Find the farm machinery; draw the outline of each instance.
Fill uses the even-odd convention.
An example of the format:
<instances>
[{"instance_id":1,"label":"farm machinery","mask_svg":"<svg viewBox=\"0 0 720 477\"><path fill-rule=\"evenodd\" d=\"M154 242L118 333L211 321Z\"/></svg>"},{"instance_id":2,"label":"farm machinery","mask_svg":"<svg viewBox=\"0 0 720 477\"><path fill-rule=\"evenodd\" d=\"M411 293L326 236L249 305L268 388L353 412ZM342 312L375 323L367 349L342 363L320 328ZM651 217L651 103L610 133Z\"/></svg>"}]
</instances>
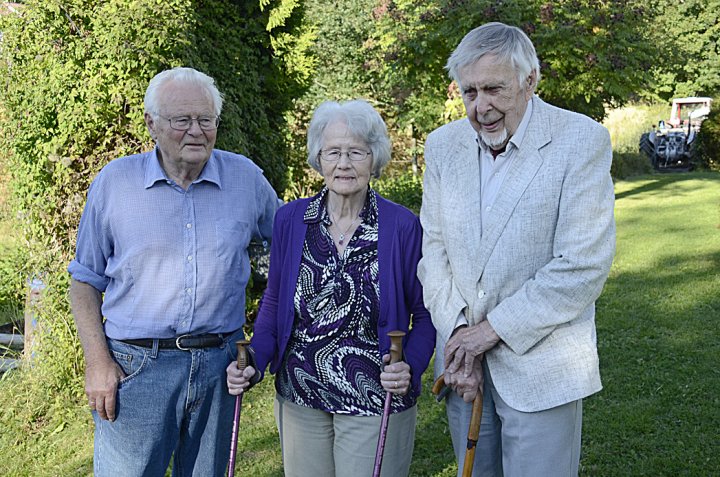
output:
<instances>
[{"instance_id":1,"label":"farm machinery","mask_svg":"<svg viewBox=\"0 0 720 477\"><path fill-rule=\"evenodd\" d=\"M651 131L641 135L639 147L641 151L648 156L654 168L659 171L666 171L691 170L693 166L693 158L695 151L695 140L700 129L700 125L710 112L712 99L707 97L688 97L673 99L670 118L666 121L661 120Z\"/></svg>"}]
</instances>

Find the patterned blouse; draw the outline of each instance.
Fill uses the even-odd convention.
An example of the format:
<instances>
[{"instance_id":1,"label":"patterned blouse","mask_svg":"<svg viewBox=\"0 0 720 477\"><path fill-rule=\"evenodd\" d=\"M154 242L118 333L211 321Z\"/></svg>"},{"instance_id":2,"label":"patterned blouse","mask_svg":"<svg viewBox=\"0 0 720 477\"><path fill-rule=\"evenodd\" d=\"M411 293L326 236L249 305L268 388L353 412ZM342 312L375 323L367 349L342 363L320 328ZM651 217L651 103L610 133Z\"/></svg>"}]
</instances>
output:
<instances>
[{"instance_id":1,"label":"patterned blouse","mask_svg":"<svg viewBox=\"0 0 720 477\"><path fill-rule=\"evenodd\" d=\"M308 225L294 300L295 314L293 329L284 359L276 378L276 390L281 397L296 404L332 413L364 416L381 415L386 393L379 382L383 363L378 348L379 284L377 245L378 241L378 212L375 192L369 188L365 205L360 215L362 219L341 257L338 253L328 229L332 222L326 210L327 187L309 204L303 221ZM403 411L416 404L409 395L404 396L392 395L392 413Z\"/></svg>"}]
</instances>

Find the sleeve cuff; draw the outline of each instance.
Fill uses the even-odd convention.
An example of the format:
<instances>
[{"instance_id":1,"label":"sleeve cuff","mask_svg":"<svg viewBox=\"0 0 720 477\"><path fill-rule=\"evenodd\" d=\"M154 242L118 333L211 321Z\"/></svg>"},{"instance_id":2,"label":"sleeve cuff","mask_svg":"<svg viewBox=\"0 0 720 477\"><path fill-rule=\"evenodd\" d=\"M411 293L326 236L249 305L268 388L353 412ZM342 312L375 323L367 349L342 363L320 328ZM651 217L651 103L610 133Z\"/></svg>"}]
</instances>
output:
<instances>
[{"instance_id":1,"label":"sleeve cuff","mask_svg":"<svg viewBox=\"0 0 720 477\"><path fill-rule=\"evenodd\" d=\"M81 264L76 260L72 260L68 267L68 271L73 279L80 282L86 283L90 285L101 292L105 291L109 283L109 278L99 275L87 267Z\"/></svg>"}]
</instances>

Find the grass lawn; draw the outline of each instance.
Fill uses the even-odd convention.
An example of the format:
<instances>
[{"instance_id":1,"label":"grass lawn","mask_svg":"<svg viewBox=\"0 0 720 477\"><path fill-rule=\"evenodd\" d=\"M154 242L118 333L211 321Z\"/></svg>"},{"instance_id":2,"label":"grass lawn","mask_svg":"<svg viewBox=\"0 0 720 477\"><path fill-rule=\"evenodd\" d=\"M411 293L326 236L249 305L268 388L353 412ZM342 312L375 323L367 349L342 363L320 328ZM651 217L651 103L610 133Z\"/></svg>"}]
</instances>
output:
<instances>
[{"instance_id":1,"label":"grass lawn","mask_svg":"<svg viewBox=\"0 0 720 477\"><path fill-rule=\"evenodd\" d=\"M597 322L604 390L585 401L584 440L581 475L605 477L626 476L720 476L720 333L718 325L720 314L720 173L650 175L616 183L617 255L605 290L598 303ZM17 391L20 387L13 375L0 381L0 424L16 423L0 430L0 475L25 476L45 476L91 475L92 425L83 403L69 403L62 415L32 423L15 422L9 415L27 405ZM249 393L244 402L237 460L238 475L258 477L283 476L272 408L272 386L267 381ZM442 405L435 403L429 392L431 376L426 372L411 476L451 477L456 471Z\"/></svg>"},{"instance_id":2,"label":"grass lawn","mask_svg":"<svg viewBox=\"0 0 720 477\"><path fill-rule=\"evenodd\" d=\"M585 401L583 474L590 476L701 476L720 475L720 265L720 175L708 173L654 175L618 183L616 189L617 253L608 283L598 303L597 322L604 391Z\"/></svg>"}]
</instances>

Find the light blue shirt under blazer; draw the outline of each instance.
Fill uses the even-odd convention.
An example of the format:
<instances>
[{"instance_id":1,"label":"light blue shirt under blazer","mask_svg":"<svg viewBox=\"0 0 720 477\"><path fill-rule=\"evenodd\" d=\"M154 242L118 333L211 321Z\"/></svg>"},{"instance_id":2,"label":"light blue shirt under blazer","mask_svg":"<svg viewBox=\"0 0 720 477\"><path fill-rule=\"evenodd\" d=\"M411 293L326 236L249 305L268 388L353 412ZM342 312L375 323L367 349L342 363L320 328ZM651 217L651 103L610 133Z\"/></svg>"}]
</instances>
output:
<instances>
[{"instance_id":1,"label":"light blue shirt under blazer","mask_svg":"<svg viewBox=\"0 0 720 477\"><path fill-rule=\"evenodd\" d=\"M67 268L74 279L88 284L105 293L102 308L107 336L114 339L169 338L185 334L220 333L236 330L245 323L245 290L250 274L247 246L252 239L263 241L270 240L274 215L280 201L259 168L244 156L215 149L198 178L185 191L166 176L154 151L116 159L103 168L91 185L78 232L76 257Z\"/></svg>"}]
</instances>

